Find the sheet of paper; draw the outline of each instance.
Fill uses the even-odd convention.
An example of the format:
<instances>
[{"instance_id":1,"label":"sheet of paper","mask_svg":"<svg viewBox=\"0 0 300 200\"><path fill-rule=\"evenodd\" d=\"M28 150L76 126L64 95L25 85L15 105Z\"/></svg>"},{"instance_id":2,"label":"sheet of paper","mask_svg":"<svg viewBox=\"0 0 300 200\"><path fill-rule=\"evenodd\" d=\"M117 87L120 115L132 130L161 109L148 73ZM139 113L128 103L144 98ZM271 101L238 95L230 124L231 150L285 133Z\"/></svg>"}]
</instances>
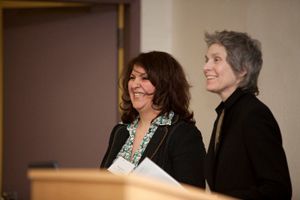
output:
<instances>
[{"instance_id":1,"label":"sheet of paper","mask_svg":"<svg viewBox=\"0 0 300 200\"><path fill-rule=\"evenodd\" d=\"M115 174L129 174L134 168L136 166L122 157L118 157L108 169L108 171L109 171Z\"/></svg>"},{"instance_id":2,"label":"sheet of paper","mask_svg":"<svg viewBox=\"0 0 300 200\"><path fill-rule=\"evenodd\" d=\"M177 181L162 169L152 161L148 158L146 158L133 170L132 174L138 174L136 175L146 176L151 178L158 179L167 183L178 186L182 188L184 187Z\"/></svg>"}]
</instances>

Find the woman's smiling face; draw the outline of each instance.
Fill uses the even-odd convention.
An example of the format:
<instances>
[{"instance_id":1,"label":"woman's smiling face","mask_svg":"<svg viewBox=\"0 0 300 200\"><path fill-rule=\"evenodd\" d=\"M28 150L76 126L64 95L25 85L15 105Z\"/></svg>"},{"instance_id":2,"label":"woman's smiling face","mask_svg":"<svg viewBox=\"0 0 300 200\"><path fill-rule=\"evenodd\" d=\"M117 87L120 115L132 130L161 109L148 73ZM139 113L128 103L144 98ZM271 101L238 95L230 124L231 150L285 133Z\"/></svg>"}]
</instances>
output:
<instances>
[{"instance_id":1,"label":"woman's smiling face","mask_svg":"<svg viewBox=\"0 0 300 200\"><path fill-rule=\"evenodd\" d=\"M145 72L144 68L138 65L134 65L128 83L128 89L131 101L134 108L140 113L140 112L149 111L153 111L153 98L155 90L155 88L151 82L148 78L148 74Z\"/></svg>"},{"instance_id":2,"label":"woman's smiling face","mask_svg":"<svg viewBox=\"0 0 300 200\"><path fill-rule=\"evenodd\" d=\"M235 91L242 79L243 74L239 75L236 75L226 59L227 57L227 53L225 49L222 45L216 44L212 44L208 49L205 57L206 61L203 71L206 78L206 89L211 92L217 93L221 98L224 101Z\"/></svg>"}]
</instances>

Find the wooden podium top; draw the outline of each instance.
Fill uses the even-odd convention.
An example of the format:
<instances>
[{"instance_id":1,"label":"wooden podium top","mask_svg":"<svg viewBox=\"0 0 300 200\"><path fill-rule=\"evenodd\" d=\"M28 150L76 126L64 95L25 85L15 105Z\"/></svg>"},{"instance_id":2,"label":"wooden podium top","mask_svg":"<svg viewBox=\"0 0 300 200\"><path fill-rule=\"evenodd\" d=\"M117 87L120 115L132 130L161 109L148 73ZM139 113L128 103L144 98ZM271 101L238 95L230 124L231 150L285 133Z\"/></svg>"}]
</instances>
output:
<instances>
[{"instance_id":1,"label":"wooden podium top","mask_svg":"<svg viewBox=\"0 0 300 200\"><path fill-rule=\"evenodd\" d=\"M34 169L28 171L28 176L31 182L31 200L80 200L97 200L101 199L122 200L191 200L229 200L234 198L227 197L217 194L212 194L191 186L184 185L184 189L153 179L135 175L114 175L105 170L95 169Z\"/></svg>"}]
</instances>

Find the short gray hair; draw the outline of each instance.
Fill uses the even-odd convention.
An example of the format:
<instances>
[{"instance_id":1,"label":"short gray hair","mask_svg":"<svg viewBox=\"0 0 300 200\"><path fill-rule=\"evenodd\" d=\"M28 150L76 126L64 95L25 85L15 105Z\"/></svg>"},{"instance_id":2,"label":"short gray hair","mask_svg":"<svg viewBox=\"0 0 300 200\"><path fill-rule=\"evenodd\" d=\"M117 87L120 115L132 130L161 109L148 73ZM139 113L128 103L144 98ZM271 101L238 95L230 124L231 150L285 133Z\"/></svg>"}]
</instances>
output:
<instances>
[{"instance_id":1,"label":"short gray hair","mask_svg":"<svg viewBox=\"0 0 300 200\"><path fill-rule=\"evenodd\" d=\"M260 93L257 85L258 79L259 74L262 67L263 62L261 48L261 43L257 40L252 38L246 33L231 31L227 31L226 30L219 32L217 31L211 34L205 32L205 40L209 48L213 44L217 44L222 45L226 49L227 55L227 61L232 68L234 73L238 74L244 70L248 73L246 74L244 79L240 82L239 86L242 90L246 90L256 95Z\"/></svg>"}]
</instances>

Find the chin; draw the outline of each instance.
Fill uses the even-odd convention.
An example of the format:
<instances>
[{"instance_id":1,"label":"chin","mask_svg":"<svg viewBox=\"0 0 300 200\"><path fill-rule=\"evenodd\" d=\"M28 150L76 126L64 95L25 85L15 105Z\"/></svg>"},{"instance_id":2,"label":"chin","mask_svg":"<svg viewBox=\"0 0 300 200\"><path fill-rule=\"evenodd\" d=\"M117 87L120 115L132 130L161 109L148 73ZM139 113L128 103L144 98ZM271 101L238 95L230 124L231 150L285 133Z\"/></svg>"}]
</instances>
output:
<instances>
[{"instance_id":1,"label":"chin","mask_svg":"<svg viewBox=\"0 0 300 200\"><path fill-rule=\"evenodd\" d=\"M206 87L206 90L210 92L214 92L216 90L214 88L210 87Z\"/></svg>"},{"instance_id":2,"label":"chin","mask_svg":"<svg viewBox=\"0 0 300 200\"><path fill-rule=\"evenodd\" d=\"M142 108L139 106L134 106L133 104L133 108L138 111Z\"/></svg>"},{"instance_id":3,"label":"chin","mask_svg":"<svg viewBox=\"0 0 300 200\"><path fill-rule=\"evenodd\" d=\"M207 88L205 89L209 92L218 94L220 92L216 89L212 88Z\"/></svg>"}]
</instances>

